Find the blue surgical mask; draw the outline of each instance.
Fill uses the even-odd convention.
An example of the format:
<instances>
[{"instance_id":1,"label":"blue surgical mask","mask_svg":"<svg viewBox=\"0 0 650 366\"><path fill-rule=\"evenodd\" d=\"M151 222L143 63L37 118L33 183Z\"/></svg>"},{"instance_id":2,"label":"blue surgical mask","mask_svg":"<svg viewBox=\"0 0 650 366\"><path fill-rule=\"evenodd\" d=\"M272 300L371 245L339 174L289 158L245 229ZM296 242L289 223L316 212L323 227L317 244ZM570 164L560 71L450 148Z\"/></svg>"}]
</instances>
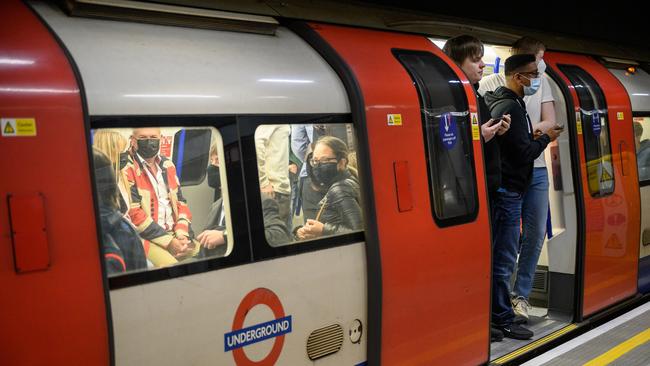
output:
<instances>
[{"instance_id":1,"label":"blue surgical mask","mask_svg":"<svg viewBox=\"0 0 650 366\"><path fill-rule=\"evenodd\" d=\"M539 89L541 85L541 78L537 77L539 78L534 78L530 79L530 86L525 86L524 84L523 89L524 95L529 96L534 95Z\"/></svg>"},{"instance_id":2,"label":"blue surgical mask","mask_svg":"<svg viewBox=\"0 0 650 366\"><path fill-rule=\"evenodd\" d=\"M543 59L541 59L537 65L538 71L540 75L543 75L547 67L547 66Z\"/></svg>"}]
</instances>

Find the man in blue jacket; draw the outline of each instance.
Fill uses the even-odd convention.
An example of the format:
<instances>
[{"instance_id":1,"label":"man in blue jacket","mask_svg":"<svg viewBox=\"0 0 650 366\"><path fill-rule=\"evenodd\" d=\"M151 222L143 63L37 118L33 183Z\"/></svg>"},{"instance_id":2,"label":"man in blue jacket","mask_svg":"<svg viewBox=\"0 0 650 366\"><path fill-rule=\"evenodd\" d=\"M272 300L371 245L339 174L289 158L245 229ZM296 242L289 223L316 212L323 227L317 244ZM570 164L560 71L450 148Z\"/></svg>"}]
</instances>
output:
<instances>
[{"instance_id":1,"label":"man in blue jacket","mask_svg":"<svg viewBox=\"0 0 650 366\"><path fill-rule=\"evenodd\" d=\"M508 114L512 117L509 131L498 138L501 160L501 184L497 192L494 203L493 262L492 307L492 318L493 326L501 330L507 338L528 339L533 336L533 332L513 322L515 317L511 304L509 283L516 263L520 231L522 200L524 194L531 181L534 161L552 140L553 142L562 131L560 127L551 128L545 133L534 131L523 100L524 95L532 94L537 90L531 81L539 78L535 56L531 54L518 54L508 58L505 63L506 85L485 94L485 100L490 110L492 117L497 118Z\"/></svg>"}]
</instances>

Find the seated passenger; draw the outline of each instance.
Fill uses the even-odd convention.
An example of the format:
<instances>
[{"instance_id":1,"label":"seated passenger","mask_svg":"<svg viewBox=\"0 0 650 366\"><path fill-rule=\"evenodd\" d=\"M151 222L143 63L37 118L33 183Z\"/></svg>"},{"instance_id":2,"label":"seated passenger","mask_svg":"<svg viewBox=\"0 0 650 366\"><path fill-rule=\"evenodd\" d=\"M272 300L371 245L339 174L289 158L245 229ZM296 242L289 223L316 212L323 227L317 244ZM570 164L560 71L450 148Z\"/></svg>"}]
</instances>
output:
<instances>
[{"instance_id":1,"label":"seated passenger","mask_svg":"<svg viewBox=\"0 0 650 366\"><path fill-rule=\"evenodd\" d=\"M212 257L225 255L227 248L228 241L226 231L225 211L222 199L220 199L213 204L208 219L208 224L205 230L196 237L202 246L201 253L201 257ZM268 243L272 246L276 246L289 243L291 240L286 224L279 218L279 207L277 203L274 199L267 197L262 197L262 207L264 216L265 234Z\"/></svg>"},{"instance_id":2,"label":"seated passenger","mask_svg":"<svg viewBox=\"0 0 650 366\"><path fill-rule=\"evenodd\" d=\"M121 214L118 209L118 191L111 161L101 152L97 149L93 149L95 178L100 216L101 234L101 243L103 247L107 273L112 274L148 268L143 246L138 234L128 221Z\"/></svg>"},{"instance_id":3,"label":"seated passenger","mask_svg":"<svg viewBox=\"0 0 650 366\"><path fill-rule=\"evenodd\" d=\"M213 144L210 149L209 158L209 164L207 168L207 180L210 187L214 189L214 201L217 201L221 196L221 180L219 166L219 162L217 146L216 144Z\"/></svg>"},{"instance_id":4,"label":"seated passenger","mask_svg":"<svg viewBox=\"0 0 650 366\"><path fill-rule=\"evenodd\" d=\"M191 230L191 213L182 194L179 181L174 164L168 159L159 155L160 140L161 136L160 128L138 128L133 130L131 138L131 146L123 172L128 182L131 202L128 214L140 237L155 245L145 245L147 252L147 258L157 267L170 265L194 256L199 252L200 244L192 239L193 234Z\"/></svg>"},{"instance_id":5,"label":"seated passenger","mask_svg":"<svg viewBox=\"0 0 650 366\"><path fill-rule=\"evenodd\" d=\"M93 147L104 153L109 158L114 170L114 175L117 179L117 186L120 192L119 201L120 205L119 206L120 210L124 215L127 212L130 202L128 186L124 177L121 172L121 170L126 162L121 157L127 146L127 139L118 132L113 130L103 129L95 132L93 138Z\"/></svg>"},{"instance_id":6,"label":"seated passenger","mask_svg":"<svg viewBox=\"0 0 650 366\"><path fill-rule=\"evenodd\" d=\"M356 171L348 166L348 149L346 145L341 139L331 136L324 136L316 142L313 153L307 159L307 170L313 184L322 192L326 192L324 197L319 203L319 209L315 219L308 219L305 225L296 230L296 236L301 240L311 239L329 235L333 235L363 229L363 222L360 204L360 188Z\"/></svg>"}]
</instances>

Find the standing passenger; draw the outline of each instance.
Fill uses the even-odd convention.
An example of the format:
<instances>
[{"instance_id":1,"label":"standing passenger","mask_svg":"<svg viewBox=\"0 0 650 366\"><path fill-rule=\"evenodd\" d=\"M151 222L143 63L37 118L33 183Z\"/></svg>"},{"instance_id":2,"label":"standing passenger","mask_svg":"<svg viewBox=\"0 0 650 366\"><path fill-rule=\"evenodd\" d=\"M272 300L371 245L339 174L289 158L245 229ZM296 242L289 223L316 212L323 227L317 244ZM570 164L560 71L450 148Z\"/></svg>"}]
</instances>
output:
<instances>
[{"instance_id":1,"label":"standing passenger","mask_svg":"<svg viewBox=\"0 0 650 366\"><path fill-rule=\"evenodd\" d=\"M493 116L512 115L512 121L508 132L498 137L501 157L501 186L497 191L493 221L495 228L493 250L492 321L507 337L518 339L530 339L534 333L514 322L515 317L510 297L509 284L517 258L517 249L519 245L521 212L523 196L531 181L534 161L550 142L555 140L561 131L560 127L551 128L545 133L534 137L533 130L522 96L531 95L535 92L532 81L539 77L535 56L531 54L522 54L509 57L505 62L506 85L492 92L486 92L485 99Z\"/></svg>"},{"instance_id":2,"label":"standing passenger","mask_svg":"<svg viewBox=\"0 0 650 366\"><path fill-rule=\"evenodd\" d=\"M541 152L534 162L533 176L531 182L524 195L522 207L522 239L516 274L516 282L511 294L514 310L517 316L517 322L526 322L528 318L528 311L530 307L528 300L532 287L533 278L546 233L549 204L549 183L544 152ZM534 89L534 94L523 97L534 130L546 131L552 128L556 123L554 101L549 82L543 75L546 68L543 58L546 47L541 41L528 37L523 37L514 43L512 48L513 54L531 54L535 55L539 76L531 80L531 85ZM505 86L505 77L501 74L494 74L486 77L478 92L483 94L487 91L494 91L500 86Z\"/></svg>"},{"instance_id":3,"label":"standing passenger","mask_svg":"<svg viewBox=\"0 0 650 366\"><path fill-rule=\"evenodd\" d=\"M477 93L478 107L485 154L485 162L489 195L490 209L492 213L492 205L501 181L501 171L498 141L494 137L497 133L501 135L509 129L510 118L509 114L502 119L496 120L491 118L489 110L482 96ZM443 50L462 70L477 92L485 64L482 60L484 52L483 44L477 38L467 35L463 35L449 39L445 44ZM503 338L503 334L500 330L493 328L491 331L491 341L499 341Z\"/></svg>"},{"instance_id":4,"label":"standing passenger","mask_svg":"<svg viewBox=\"0 0 650 366\"><path fill-rule=\"evenodd\" d=\"M255 132L255 142L260 186L262 194L269 198L273 198L278 204L279 208L279 215L283 222L287 222L290 215L290 196L291 194L288 168L289 162L289 137L291 129L288 125L260 125Z\"/></svg>"}]
</instances>

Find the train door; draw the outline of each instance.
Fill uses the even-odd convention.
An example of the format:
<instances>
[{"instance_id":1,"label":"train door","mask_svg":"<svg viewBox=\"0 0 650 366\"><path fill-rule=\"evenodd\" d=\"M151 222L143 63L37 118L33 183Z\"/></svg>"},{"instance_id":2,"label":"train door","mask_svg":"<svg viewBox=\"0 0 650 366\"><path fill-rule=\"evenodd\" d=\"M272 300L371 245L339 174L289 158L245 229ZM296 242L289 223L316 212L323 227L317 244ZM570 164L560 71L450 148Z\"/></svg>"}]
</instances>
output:
<instances>
[{"instance_id":1,"label":"train door","mask_svg":"<svg viewBox=\"0 0 650 366\"><path fill-rule=\"evenodd\" d=\"M650 293L650 105L648 96L650 95L650 75L644 70L634 66L628 69L629 63L615 69L609 69L621 82L629 94L632 106L635 144L641 201L641 215L639 277L638 286L641 293Z\"/></svg>"},{"instance_id":2,"label":"train door","mask_svg":"<svg viewBox=\"0 0 650 366\"><path fill-rule=\"evenodd\" d=\"M554 71L560 71L558 81L569 90L567 99L574 107L576 129L578 136L583 204L584 226L584 244L580 243L578 259L583 277L582 291L579 295L579 320L634 295L637 289L638 243L639 230L638 226L639 204L636 172L629 158L633 148L630 104L627 94L621 85L605 68L590 57L549 52L544 57Z\"/></svg>"},{"instance_id":3,"label":"train door","mask_svg":"<svg viewBox=\"0 0 650 366\"><path fill-rule=\"evenodd\" d=\"M369 288L369 364L474 364L487 362L489 345L490 238L482 157L474 92L460 69L452 63L425 37L316 24L295 27L340 73L352 98L354 117L364 122L370 151L370 168L374 185L374 200L379 247L368 246Z\"/></svg>"},{"instance_id":4,"label":"train door","mask_svg":"<svg viewBox=\"0 0 650 366\"><path fill-rule=\"evenodd\" d=\"M73 67L55 39L33 13L20 1L3 1L0 5L0 13L8 15L0 32L0 114L2 131L0 137L0 197L0 285L3 294L0 303L0 365L52 364L107 364L109 359L109 328L99 248L89 243L96 242L95 217L91 198L92 193L84 127L84 105Z\"/></svg>"}]
</instances>

